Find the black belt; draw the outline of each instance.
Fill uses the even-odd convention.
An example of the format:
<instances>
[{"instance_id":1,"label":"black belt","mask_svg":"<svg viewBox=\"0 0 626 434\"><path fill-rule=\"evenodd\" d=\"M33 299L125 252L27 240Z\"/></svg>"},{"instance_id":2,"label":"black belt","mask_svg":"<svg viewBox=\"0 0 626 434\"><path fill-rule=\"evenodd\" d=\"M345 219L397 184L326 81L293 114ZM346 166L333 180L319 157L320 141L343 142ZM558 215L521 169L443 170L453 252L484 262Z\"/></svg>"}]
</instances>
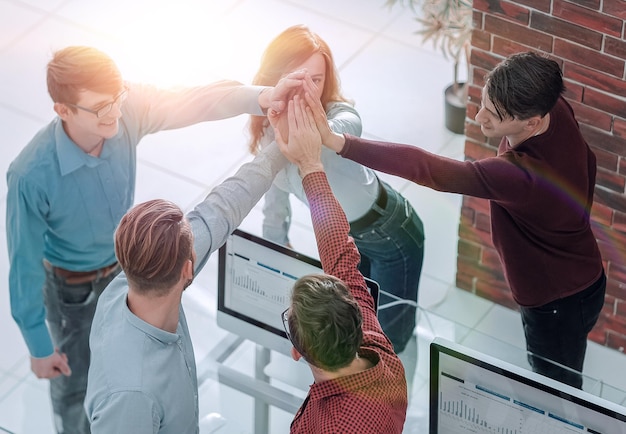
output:
<instances>
[{"instance_id":1,"label":"black belt","mask_svg":"<svg viewBox=\"0 0 626 434\"><path fill-rule=\"evenodd\" d=\"M355 221L350 223L350 230L358 232L368 228L372 224L381 216L380 212L379 212L372 207L367 213ZM380 209L385 209L387 202L388 198L386 189L384 185L379 182L379 189L378 196L375 203Z\"/></svg>"}]
</instances>

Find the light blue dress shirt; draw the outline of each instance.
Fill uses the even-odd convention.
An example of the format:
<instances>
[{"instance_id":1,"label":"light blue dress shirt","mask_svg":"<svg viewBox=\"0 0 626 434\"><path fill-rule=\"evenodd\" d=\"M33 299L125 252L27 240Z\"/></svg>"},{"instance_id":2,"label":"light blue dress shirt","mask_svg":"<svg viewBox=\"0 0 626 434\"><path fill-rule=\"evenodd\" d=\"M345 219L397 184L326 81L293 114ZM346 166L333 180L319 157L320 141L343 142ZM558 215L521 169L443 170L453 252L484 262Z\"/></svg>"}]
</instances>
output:
<instances>
[{"instance_id":1,"label":"light blue dress shirt","mask_svg":"<svg viewBox=\"0 0 626 434\"><path fill-rule=\"evenodd\" d=\"M128 288L125 275L113 280L99 298L97 312L93 322L90 343L92 355L88 381L88 394L85 401L91 424L91 433L131 433L136 434L151 433L174 434L198 432L198 386L193 348L183 309L179 308L179 322L175 333L171 333L153 326L134 315L126 305Z\"/></svg>"},{"instance_id":2,"label":"light blue dress shirt","mask_svg":"<svg viewBox=\"0 0 626 434\"><path fill-rule=\"evenodd\" d=\"M133 203L136 177L136 146L145 135L164 130L183 127L203 121L222 119L245 113L263 115L258 103L258 94L264 88L256 86L244 86L234 81L222 81L207 86L173 90L165 90L146 85L129 84L129 96L121 109L122 115L118 135L105 141L100 157L89 156L73 143L64 130L61 120L57 118L41 130L36 135L12 163L7 174L8 189L6 226L10 265L9 282L12 314L33 357L46 357L53 353L53 346L45 321L45 311L42 289L45 277L42 261L45 257L52 265L75 271L88 271L98 269L115 262L113 234L120 219Z\"/></svg>"},{"instance_id":3,"label":"light blue dress shirt","mask_svg":"<svg viewBox=\"0 0 626 434\"><path fill-rule=\"evenodd\" d=\"M85 409L90 420L92 434L110 433L157 434L198 433L198 388L193 350L182 306L179 312L179 322L176 333L170 333L152 326L134 315L126 305L128 285L125 274L121 273L105 290L99 299L91 330L90 345L92 353L85 404ZM236 174L218 186L187 215L194 235L194 248L197 256L195 273L199 272L206 263L210 255L224 243L227 237L241 222L270 186L275 176L288 162L273 143L261 152L252 162L243 165Z\"/></svg>"}]
</instances>

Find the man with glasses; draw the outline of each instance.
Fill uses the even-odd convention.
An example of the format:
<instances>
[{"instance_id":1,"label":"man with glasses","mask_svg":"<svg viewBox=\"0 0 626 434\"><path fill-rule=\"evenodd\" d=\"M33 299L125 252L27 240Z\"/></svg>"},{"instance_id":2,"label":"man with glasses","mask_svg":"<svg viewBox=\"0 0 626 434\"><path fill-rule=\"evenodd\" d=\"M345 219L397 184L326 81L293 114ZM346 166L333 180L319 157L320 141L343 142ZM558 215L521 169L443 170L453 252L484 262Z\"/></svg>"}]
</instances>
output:
<instances>
[{"instance_id":1,"label":"man with glasses","mask_svg":"<svg viewBox=\"0 0 626 434\"><path fill-rule=\"evenodd\" d=\"M89 428L83 407L89 363L88 337L97 300L101 292L119 271L113 247L113 233L120 219L133 203L136 178L136 145L144 136L158 131L183 127L204 121L223 119L241 114L262 114L266 109L281 110L290 91L301 83L302 73L292 74L274 88L244 86L238 82L224 81L205 86L172 91L161 90L151 86L125 83L116 65L110 57L95 48L75 46L56 51L47 67L47 84L57 117L39 132L12 163L7 174L7 240L10 264L9 282L12 314L22 333L31 356L31 368L37 377L50 379L50 389L56 429L60 433L89 433Z\"/></svg>"},{"instance_id":2,"label":"man with glasses","mask_svg":"<svg viewBox=\"0 0 626 434\"><path fill-rule=\"evenodd\" d=\"M112 110L114 105L120 107L126 99L128 95L128 86L124 85L123 90L110 102L103 105L99 105L94 109L87 108L76 104L64 103L68 106L76 108L96 115L96 117L101 118L107 115Z\"/></svg>"},{"instance_id":3,"label":"man with glasses","mask_svg":"<svg viewBox=\"0 0 626 434\"><path fill-rule=\"evenodd\" d=\"M360 256L353 239L349 235L350 226L328 183L321 160L321 139L313 119L308 119L303 102L297 95L288 110L288 132L282 128L274 132L281 150L290 161L298 165L303 187L308 200L320 257L325 274L307 275L297 280L292 290L290 306L282 315L286 333L293 345L292 356L296 361L302 358L308 363L314 378L314 383L291 425L291 433L314 433L329 432L352 433L401 433L405 422L407 403L407 387L404 369L389 340L385 335L376 316L374 301L358 268ZM283 141L288 136L288 144Z\"/></svg>"}]
</instances>

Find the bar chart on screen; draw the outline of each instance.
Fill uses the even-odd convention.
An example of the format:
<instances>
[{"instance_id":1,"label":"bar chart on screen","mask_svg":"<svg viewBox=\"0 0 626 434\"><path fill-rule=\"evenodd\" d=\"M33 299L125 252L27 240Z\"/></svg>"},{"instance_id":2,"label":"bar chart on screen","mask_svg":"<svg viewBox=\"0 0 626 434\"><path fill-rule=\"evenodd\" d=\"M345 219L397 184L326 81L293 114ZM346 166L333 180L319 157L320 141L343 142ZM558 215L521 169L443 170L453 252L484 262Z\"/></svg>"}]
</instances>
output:
<instances>
[{"instance_id":1,"label":"bar chart on screen","mask_svg":"<svg viewBox=\"0 0 626 434\"><path fill-rule=\"evenodd\" d=\"M280 312L288 306L290 290L296 278L284 272L275 264L261 262L255 259L236 254L232 254L232 260L234 264L230 272L230 277L232 286L231 301L245 309L242 313L250 315L256 312L257 316L261 312L265 312L264 319L270 323L278 322L276 312Z\"/></svg>"},{"instance_id":2,"label":"bar chart on screen","mask_svg":"<svg viewBox=\"0 0 626 434\"><path fill-rule=\"evenodd\" d=\"M476 384L472 384L444 374L442 377L459 384L444 386L447 392L441 392L439 406L441 427L448 433L467 433L522 434L592 432L597 432L577 421L576 416L563 411L559 412L537 407L487 387Z\"/></svg>"},{"instance_id":3,"label":"bar chart on screen","mask_svg":"<svg viewBox=\"0 0 626 434\"><path fill-rule=\"evenodd\" d=\"M588 433L592 434L626 432L626 410L620 406L585 392L444 339L436 338L431 344L431 379L430 434L455 434L474 433L497 434L557 434Z\"/></svg>"}]
</instances>

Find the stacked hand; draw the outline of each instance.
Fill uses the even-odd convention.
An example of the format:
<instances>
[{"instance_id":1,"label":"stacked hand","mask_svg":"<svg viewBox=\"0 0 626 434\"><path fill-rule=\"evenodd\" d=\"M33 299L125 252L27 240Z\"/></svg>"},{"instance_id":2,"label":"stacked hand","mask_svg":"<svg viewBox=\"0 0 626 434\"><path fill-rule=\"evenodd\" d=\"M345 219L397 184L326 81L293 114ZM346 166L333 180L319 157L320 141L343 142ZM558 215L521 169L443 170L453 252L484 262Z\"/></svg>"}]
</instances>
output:
<instances>
[{"instance_id":1,"label":"stacked hand","mask_svg":"<svg viewBox=\"0 0 626 434\"><path fill-rule=\"evenodd\" d=\"M287 102L291 99L296 92L301 92L304 83L305 77L308 77L308 73L302 69L288 74L284 77L280 79L276 86L261 93L259 100L261 107L268 109L268 114L276 116L284 111L287 106Z\"/></svg>"},{"instance_id":2,"label":"stacked hand","mask_svg":"<svg viewBox=\"0 0 626 434\"><path fill-rule=\"evenodd\" d=\"M287 123L288 131L285 131L284 114L280 117L270 118L275 131L276 140L283 154L293 163L299 166L301 176L303 177L310 173L323 170L323 166L321 162L321 148L322 142L320 134L318 130L310 107L306 106L300 95L295 95L293 99L288 103L287 118ZM286 133L287 140L284 139Z\"/></svg>"},{"instance_id":3,"label":"stacked hand","mask_svg":"<svg viewBox=\"0 0 626 434\"><path fill-rule=\"evenodd\" d=\"M309 86L305 80L304 86L305 92L305 101L310 109L312 118L318 130L324 145L336 152L340 152L345 144L345 139L343 135L332 131L328 123L325 110L321 103L321 101L312 97L313 93L307 90Z\"/></svg>"},{"instance_id":4,"label":"stacked hand","mask_svg":"<svg viewBox=\"0 0 626 434\"><path fill-rule=\"evenodd\" d=\"M323 170L323 166L321 162L321 147L322 143L337 152L341 151L345 142L344 136L333 132L329 127L325 110L319 98L315 98L311 95L318 95L317 88L310 76L305 72L300 88L292 88L293 96L288 105L288 110L284 112L278 112L271 110L268 114L268 118L274 130L277 143L285 156L293 163L298 165L302 177L311 172Z\"/></svg>"}]
</instances>

